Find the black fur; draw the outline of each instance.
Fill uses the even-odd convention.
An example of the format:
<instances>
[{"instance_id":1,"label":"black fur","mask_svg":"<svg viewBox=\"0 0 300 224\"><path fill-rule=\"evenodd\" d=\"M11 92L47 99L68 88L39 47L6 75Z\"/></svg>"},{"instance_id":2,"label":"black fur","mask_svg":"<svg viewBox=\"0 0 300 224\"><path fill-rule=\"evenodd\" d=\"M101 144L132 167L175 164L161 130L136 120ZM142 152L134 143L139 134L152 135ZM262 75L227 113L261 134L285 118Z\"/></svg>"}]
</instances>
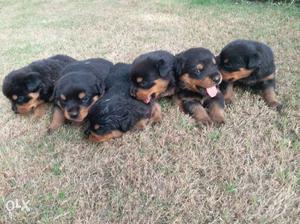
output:
<instances>
[{"instance_id":1,"label":"black fur","mask_svg":"<svg viewBox=\"0 0 300 224\"><path fill-rule=\"evenodd\" d=\"M63 68L70 63L71 63L77 60L65 55L55 55L55 56L42 60L36 61L22 68L15 70L11 72L4 78L2 90L4 95L9 98L12 104L12 107L15 111L16 105L21 105L29 101L30 99L29 93L34 92L39 92L39 98L45 102L49 102L50 101L54 86L54 82L60 77L60 73ZM13 95L17 95L18 99L13 101L12 97Z\"/></svg>"},{"instance_id":2,"label":"black fur","mask_svg":"<svg viewBox=\"0 0 300 224\"><path fill-rule=\"evenodd\" d=\"M271 86L275 88L275 80L271 81L267 81L264 83L260 83L260 80L270 75L275 73L275 69L276 69L274 61L274 55L271 48L265 44L256 41L246 40L235 40L224 47L221 52L219 56L219 68L227 72L233 72L238 71L242 68L245 68L249 70L253 70L250 76L236 81L236 84L244 85L255 89L259 89ZM225 59L229 60L229 63L224 63ZM222 90L226 82L221 84Z\"/></svg>"},{"instance_id":3,"label":"black fur","mask_svg":"<svg viewBox=\"0 0 300 224\"><path fill-rule=\"evenodd\" d=\"M223 76L223 81L220 86L222 92L223 92L228 103L232 102L233 94L227 98L226 94L230 88L231 90L233 86L238 86L260 92L268 105L280 111L282 107L275 94L276 83L275 78L275 70L276 70L273 51L270 47L263 43L250 40L235 40L224 47L218 57L218 64ZM247 70L249 76L245 77L232 78L234 73L238 73L243 70Z\"/></svg>"},{"instance_id":4,"label":"black fur","mask_svg":"<svg viewBox=\"0 0 300 224\"><path fill-rule=\"evenodd\" d=\"M210 97L204 87L197 83L196 88L190 88L182 77L188 74L191 79L196 80L195 83L205 79L210 80L211 86L218 86L221 80L221 75L218 69L215 56L207 49L203 48L192 48L176 55L177 61L178 86L177 94L178 98L181 102L181 105L184 112L192 116L194 115L193 106L200 105L205 108L209 111L212 104L217 104L220 108L224 109L225 106L223 94L219 92L214 97ZM196 66L201 64L203 68L199 70Z\"/></svg>"},{"instance_id":5,"label":"black fur","mask_svg":"<svg viewBox=\"0 0 300 224\"><path fill-rule=\"evenodd\" d=\"M146 118L150 118L151 114L151 104L145 104L131 97L129 92L131 83L130 81L129 72L131 68L130 64L117 63L113 68L106 81L107 90L103 98L94 105L91 110L88 116L89 126L85 133L89 135L91 131L98 135L103 135L115 130L126 132L133 128L139 120ZM95 124L99 124L100 128L96 130L94 128Z\"/></svg>"},{"instance_id":6,"label":"black fur","mask_svg":"<svg viewBox=\"0 0 300 224\"><path fill-rule=\"evenodd\" d=\"M66 111L71 114L75 122L80 115L80 107L88 108L93 103L93 97L97 96L99 98L103 96L105 89L105 80L110 71L113 66L112 63L104 59L98 58L93 58L95 59L90 59L76 62L68 65L61 73L61 78L56 82L53 96L55 100L55 104ZM85 94L84 98L80 99L79 94L83 92ZM66 99L61 98L62 94Z\"/></svg>"},{"instance_id":7,"label":"black fur","mask_svg":"<svg viewBox=\"0 0 300 224\"><path fill-rule=\"evenodd\" d=\"M131 91L131 95L136 98L136 92L140 89L148 89L152 88L155 84L154 82L159 79L167 80L169 83L167 89L163 92L158 95L152 97L157 97L170 96L174 92L176 85L176 59L174 55L167 51L159 50L161 51L154 51L140 55L133 61L132 66L130 73L130 77L132 82ZM141 82L137 82L137 78L141 78L144 80Z\"/></svg>"}]
</instances>

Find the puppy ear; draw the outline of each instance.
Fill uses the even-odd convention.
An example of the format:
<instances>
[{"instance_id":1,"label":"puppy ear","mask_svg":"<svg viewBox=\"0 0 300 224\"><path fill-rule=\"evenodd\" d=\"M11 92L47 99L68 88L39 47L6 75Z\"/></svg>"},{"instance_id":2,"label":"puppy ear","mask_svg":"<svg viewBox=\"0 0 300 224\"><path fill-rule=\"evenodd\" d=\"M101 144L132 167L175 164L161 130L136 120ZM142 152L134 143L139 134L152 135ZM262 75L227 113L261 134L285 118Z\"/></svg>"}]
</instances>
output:
<instances>
[{"instance_id":1,"label":"puppy ear","mask_svg":"<svg viewBox=\"0 0 300 224\"><path fill-rule=\"evenodd\" d=\"M257 54L250 55L248 58L247 63L247 67L245 68L250 69L255 69L261 64L261 60L259 55L256 53Z\"/></svg>"},{"instance_id":2,"label":"puppy ear","mask_svg":"<svg viewBox=\"0 0 300 224\"><path fill-rule=\"evenodd\" d=\"M49 99L50 102L53 102L56 98L57 90L56 86L54 86L52 93Z\"/></svg>"},{"instance_id":3,"label":"puppy ear","mask_svg":"<svg viewBox=\"0 0 300 224\"><path fill-rule=\"evenodd\" d=\"M166 77L169 73L170 69L168 65L167 64L164 59L161 59L157 61L156 64L157 67L159 71L161 77Z\"/></svg>"},{"instance_id":4,"label":"puppy ear","mask_svg":"<svg viewBox=\"0 0 300 224\"><path fill-rule=\"evenodd\" d=\"M34 92L38 90L41 87L42 81L40 77L40 74L36 72L28 74L24 81L27 88L30 92Z\"/></svg>"},{"instance_id":5,"label":"puppy ear","mask_svg":"<svg viewBox=\"0 0 300 224\"><path fill-rule=\"evenodd\" d=\"M126 132L130 129L132 121L131 120L130 115L129 115L123 119L120 123L120 125L121 131Z\"/></svg>"},{"instance_id":6,"label":"puppy ear","mask_svg":"<svg viewBox=\"0 0 300 224\"><path fill-rule=\"evenodd\" d=\"M98 80L96 84L97 92L98 90L98 94L101 98L104 94L105 90L105 85L103 80Z\"/></svg>"},{"instance_id":7,"label":"puppy ear","mask_svg":"<svg viewBox=\"0 0 300 224\"><path fill-rule=\"evenodd\" d=\"M220 64L220 57L221 59L220 54L216 56L215 57L217 66L218 65Z\"/></svg>"},{"instance_id":8,"label":"puppy ear","mask_svg":"<svg viewBox=\"0 0 300 224\"><path fill-rule=\"evenodd\" d=\"M179 77L183 72L184 64L185 63L183 58L177 57L176 60L176 72Z\"/></svg>"}]
</instances>

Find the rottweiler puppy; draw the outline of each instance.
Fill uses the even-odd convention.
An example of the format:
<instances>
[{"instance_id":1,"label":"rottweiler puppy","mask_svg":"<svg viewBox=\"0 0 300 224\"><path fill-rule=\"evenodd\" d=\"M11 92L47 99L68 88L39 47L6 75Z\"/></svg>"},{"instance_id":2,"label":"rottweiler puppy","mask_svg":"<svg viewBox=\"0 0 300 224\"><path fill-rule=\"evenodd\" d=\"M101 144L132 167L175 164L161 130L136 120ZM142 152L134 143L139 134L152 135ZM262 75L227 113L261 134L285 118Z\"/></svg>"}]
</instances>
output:
<instances>
[{"instance_id":1,"label":"rottweiler puppy","mask_svg":"<svg viewBox=\"0 0 300 224\"><path fill-rule=\"evenodd\" d=\"M226 103L231 103L234 97L233 86L237 85L251 88L251 89L260 91L264 99L269 106L278 110L281 110L281 104L278 100L275 93L275 66L273 53L270 47L262 43L249 40L235 40L224 47L218 57L219 68L223 77L223 81L220 86L222 92L223 92Z\"/></svg>"},{"instance_id":2,"label":"rottweiler puppy","mask_svg":"<svg viewBox=\"0 0 300 224\"><path fill-rule=\"evenodd\" d=\"M55 84L53 95L55 105L52 122L47 132L50 133L61 126L66 120L77 123L83 122L87 115L92 105L103 96L105 89L105 80L110 71L113 66L112 62L99 58L87 59L89 60L78 61L68 65L62 70L61 75L62 76Z\"/></svg>"},{"instance_id":3,"label":"rottweiler puppy","mask_svg":"<svg viewBox=\"0 0 300 224\"><path fill-rule=\"evenodd\" d=\"M176 60L175 56L170 53L166 51L155 51L147 53L141 55L134 60L131 68L130 75L132 83L130 92L132 96L141 101L147 104L153 100L160 97L171 96L175 93L176 85Z\"/></svg>"},{"instance_id":4,"label":"rottweiler puppy","mask_svg":"<svg viewBox=\"0 0 300 224\"><path fill-rule=\"evenodd\" d=\"M161 121L161 109L159 104L155 102L151 102L146 104L134 98L130 94L130 90L131 82L129 74L132 65L128 64L118 63L113 68L106 81L107 89L103 98L100 100L93 106L88 115L88 127L85 132L89 140L96 142L103 142L114 138L121 137L126 132L133 129L141 129L145 128L147 124Z\"/></svg>"},{"instance_id":5,"label":"rottweiler puppy","mask_svg":"<svg viewBox=\"0 0 300 224\"><path fill-rule=\"evenodd\" d=\"M69 64L77 60L65 55L56 55L43 60L35 61L28 65L24 67L17 70L12 71L4 78L2 90L4 95L11 101L12 109L15 113L20 114L24 114L33 111L36 117L40 117L45 113L44 103L49 102L53 93L54 83L60 76L59 74L64 67Z\"/></svg>"},{"instance_id":6,"label":"rottweiler puppy","mask_svg":"<svg viewBox=\"0 0 300 224\"><path fill-rule=\"evenodd\" d=\"M178 85L177 101L182 111L190 115L198 122L207 125L214 123L220 124L224 122L224 99L223 94L219 91L218 86L222 81L222 77L218 69L215 56L207 49L203 48L192 48L176 55L177 61L177 74L179 75L177 87Z\"/></svg>"}]
</instances>

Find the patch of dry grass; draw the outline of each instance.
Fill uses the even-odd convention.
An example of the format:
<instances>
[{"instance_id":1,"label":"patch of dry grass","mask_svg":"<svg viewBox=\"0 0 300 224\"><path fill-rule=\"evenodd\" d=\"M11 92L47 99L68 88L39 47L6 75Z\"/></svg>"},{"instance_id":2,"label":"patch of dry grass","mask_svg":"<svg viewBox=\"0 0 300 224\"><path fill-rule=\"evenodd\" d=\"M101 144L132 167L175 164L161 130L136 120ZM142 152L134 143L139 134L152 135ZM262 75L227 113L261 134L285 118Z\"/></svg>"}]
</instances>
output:
<instances>
[{"instance_id":1,"label":"patch of dry grass","mask_svg":"<svg viewBox=\"0 0 300 224\"><path fill-rule=\"evenodd\" d=\"M0 2L0 59L1 81L9 71L37 59L58 53L66 53L79 59L101 56L116 62L121 61L129 62L140 53L157 49L166 49L175 53L194 46L204 46L216 53L228 42L236 38L249 38L266 42L274 48L278 69L278 93L285 105L284 114L278 114L266 107L259 97L246 92L238 92L234 105L226 109L227 123L219 128L196 128L192 119L180 113L176 107L166 100L161 101L164 117L162 124L148 128L144 131L132 133L112 142L101 144L91 144L83 140L81 130L67 125L51 136L46 135L46 128L50 121L50 111L40 122L31 117L16 116L11 111L7 100L2 96L0 100L0 222L7 223L299 223L300 211L300 113L300 81L299 77L300 27L299 11L290 12L276 8L239 5L201 6L179 4L172 1L74 1L66 0L44 1L11 1ZM8 200L29 200L30 212L15 209L11 220L5 206Z\"/></svg>"}]
</instances>

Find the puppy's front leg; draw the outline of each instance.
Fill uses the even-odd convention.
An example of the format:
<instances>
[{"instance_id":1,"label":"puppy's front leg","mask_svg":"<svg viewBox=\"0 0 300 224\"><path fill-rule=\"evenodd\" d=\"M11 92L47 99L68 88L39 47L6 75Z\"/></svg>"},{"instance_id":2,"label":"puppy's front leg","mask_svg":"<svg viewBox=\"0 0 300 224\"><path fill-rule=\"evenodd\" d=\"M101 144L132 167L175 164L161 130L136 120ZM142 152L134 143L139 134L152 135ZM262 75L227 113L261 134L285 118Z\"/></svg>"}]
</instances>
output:
<instances>
[{"instance_id":1,"label":"puppy's front leg","mask_svg":"<svg viewBox=\"0 0 300 224\"><path fill-rule=\"evenodd\" d=\"M183 104L182 102L184 112L192 116L196 121L205 125L209 125L212 124L212 121L209 115L206 110L200 103L201 102L193 101L184 101L183 99Z\"/></svg>"},{"instance_id":2,"label":"puppy's front leg","mask_svg":"<svg viewBox=\"0 0 300 224\"><path fill-rule=\"evenodd\" d=\"M262 92L262 96L265 101L269 107L276 109L278 111L280 111L282 109L282 105L277 98L275 91L275 79L269 79L271 80L266 80L262 82L261 82L259 86Z\"/></svg>"},{"instance_id":3,"label":"puppy's front leg","mask_svg":"<svg viewBox=\"0 0 300 224\"><path fill-rule=\"evenodd\" d=\"M65 118L63 112L60 108L56 107L54 109L52 121L48 129L48 133L50 134L54 132L57 129L64 124L65 120Z\"/></svg>"},{"instance_id":4,"label":"puppy's front leg","mask_svg":"<svg viewBox=\"0 0 300 224\"><path fill-rule=\"evenodd\" d=\"M218 123L216 124L221 124L225 122L225 114L224 109L225 105L224 98L223 94L219 92L215 97L209 99L204 103L208 109L208 111L209 115L213 122Z\"/></svg>"},{"instance_id":5,"label":"puppy's front leg","mask_svg":"<svg viewBox=\"0 0 300 224\"><path fill-rule=\"evenodd\" d=\"M231 104L233 102L234 98L233 84L234 83L230 82L223 81L220 86L220 88L224 96L225 103L227 104Z\"/></svg>"},{"instance_id":6,"label":"puppy's front leg","mask_svg":"<svg viewBox=\"0 0 300 224\"><path fill-rule=\"evenodd\" d=\"M34 109L34 117L36 118L40 118L45 114L46 110L46 105L43 103L39 105Z\"/></svg>"}]
</instances>

